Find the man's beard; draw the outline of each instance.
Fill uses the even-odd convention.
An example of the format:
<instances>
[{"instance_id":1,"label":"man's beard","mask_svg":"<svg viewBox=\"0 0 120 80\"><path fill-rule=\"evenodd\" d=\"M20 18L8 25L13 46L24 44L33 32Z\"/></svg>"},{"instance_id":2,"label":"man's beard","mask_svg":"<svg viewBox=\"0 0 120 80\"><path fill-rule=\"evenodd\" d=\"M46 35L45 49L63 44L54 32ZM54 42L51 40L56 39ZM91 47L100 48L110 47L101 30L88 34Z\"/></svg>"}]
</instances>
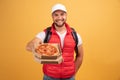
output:
<instances>
[{"instance_id":1,"label":"man's beard","mask_svg":"<svg viewBox=\"0 0 120 80\"><path fill-rule=\"evenodd\" d=\"M58 25L58 24L54 22L55 26L60 27L64 26L65 22L64 22L60 25Z\"/></svg>"},{"instance_id":2,"label":"man's beard","mask_svg":"<svg viewBox=\"0 0 120 80\"><path fill-rule=\"evenodd\" d=\"M66 21L67 20L63 19L61 20L57 20L54 22L55 26L60 27L64 26L64 25ZM60 21L62 21L62 24L57 23Z\"/></svg>"}]
</instances>

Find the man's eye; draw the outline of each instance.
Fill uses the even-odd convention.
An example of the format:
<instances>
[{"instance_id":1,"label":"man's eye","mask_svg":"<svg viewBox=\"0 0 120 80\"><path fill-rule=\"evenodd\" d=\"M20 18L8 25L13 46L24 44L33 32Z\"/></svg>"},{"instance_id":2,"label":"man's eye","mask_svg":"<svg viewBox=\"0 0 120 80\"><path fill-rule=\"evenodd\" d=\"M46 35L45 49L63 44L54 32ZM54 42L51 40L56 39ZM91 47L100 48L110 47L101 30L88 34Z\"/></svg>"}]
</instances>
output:
<instances>
[{"instance_id":1,"label":"man's eye","mask_svg":"<svg viewBox=\"0 0 120 80\"><path fill-rule=\"evenodd\" d=\"M54 16L58 16L58 14L54 14Z\"/></svg>"},{"instance_id":2,"label":"man's eye","mask_svg":"<svg viewBox=\"0 0 120 80\"><path fill-rule=\"evenodd\" d=\"M60 15L63 16L65 14L63 13Z\"/></svg>"}]
</instances>

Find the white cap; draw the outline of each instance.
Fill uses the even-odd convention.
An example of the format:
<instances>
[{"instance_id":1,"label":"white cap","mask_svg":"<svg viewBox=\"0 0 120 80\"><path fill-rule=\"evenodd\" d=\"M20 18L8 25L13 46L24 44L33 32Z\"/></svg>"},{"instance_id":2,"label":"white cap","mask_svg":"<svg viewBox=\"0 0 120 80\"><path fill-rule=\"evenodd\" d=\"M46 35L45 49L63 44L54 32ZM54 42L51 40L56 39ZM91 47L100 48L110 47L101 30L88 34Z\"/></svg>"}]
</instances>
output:
<instances>
[{"instance_id":1,"label":"white cap","mask_svg":"<svg viewBox=\"0 0 120 80\"><path fill-rule=\"evenodd\" d=\"M67 11L64 5L60 4L55 4L52 8L52 13L57 10L61 10L67 12Z\"/></svg>"}]
</instances>

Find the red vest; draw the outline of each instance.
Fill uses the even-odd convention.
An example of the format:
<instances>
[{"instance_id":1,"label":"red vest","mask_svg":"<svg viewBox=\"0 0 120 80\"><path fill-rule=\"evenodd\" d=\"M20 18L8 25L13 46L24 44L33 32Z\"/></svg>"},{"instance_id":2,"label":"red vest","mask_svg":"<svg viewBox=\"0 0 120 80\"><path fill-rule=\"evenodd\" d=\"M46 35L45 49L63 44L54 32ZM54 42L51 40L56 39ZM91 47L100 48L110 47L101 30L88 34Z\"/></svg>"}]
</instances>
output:
<instances>
[{"instance_id":1,"label":"red vest","mask_svg":"<svg viewBox=\"0 0 120 80\"><path fill-rule=\"evenodd\" d=\"M69 24L65 24L65 25L67 29L67 33L65 37L64 42L63 48L61 48L62 52L63 62L59 64L43 64L43 71L45 75L56 78L68 78L73 76L75 72L74 56L74 54L75 42L71 34L71 30L69 26L67 25ZM59 37L55 30L55 28L53 24L51 30L52 34L51 37L49 41L49 43L59 43L61 42Z\"/></svg>"}]
</instances>

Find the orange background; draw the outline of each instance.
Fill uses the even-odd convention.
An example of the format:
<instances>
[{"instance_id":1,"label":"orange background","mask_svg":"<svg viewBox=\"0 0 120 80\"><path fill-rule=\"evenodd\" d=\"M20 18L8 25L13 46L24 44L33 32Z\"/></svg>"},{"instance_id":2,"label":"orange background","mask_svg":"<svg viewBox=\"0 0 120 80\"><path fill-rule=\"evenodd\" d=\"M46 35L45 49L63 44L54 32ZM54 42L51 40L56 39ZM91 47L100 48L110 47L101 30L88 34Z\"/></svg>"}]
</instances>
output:
<instances>
[{"instance_id":1,"label":"orange background","mask_svg":"<svg viewBox=\"0 0 120 80\"><path fill-rule=\"evenodd\" d=\"M0 55L0 80L42 80L43 75L42 70L42 65L34 61L34 59L32 53L26 51L25 48L27 42L31 40L37 33L41 31L46 27L51 25L52 23L51 12L51 8L54 4L59 2L67 6L68 14L67 22L76 29L76 30L81 36L83 41L84 51L84 58L83 63L79 71L76 76L76 80L120 80L120 0L0 0Z\"/></svg>"}]
</instances>

